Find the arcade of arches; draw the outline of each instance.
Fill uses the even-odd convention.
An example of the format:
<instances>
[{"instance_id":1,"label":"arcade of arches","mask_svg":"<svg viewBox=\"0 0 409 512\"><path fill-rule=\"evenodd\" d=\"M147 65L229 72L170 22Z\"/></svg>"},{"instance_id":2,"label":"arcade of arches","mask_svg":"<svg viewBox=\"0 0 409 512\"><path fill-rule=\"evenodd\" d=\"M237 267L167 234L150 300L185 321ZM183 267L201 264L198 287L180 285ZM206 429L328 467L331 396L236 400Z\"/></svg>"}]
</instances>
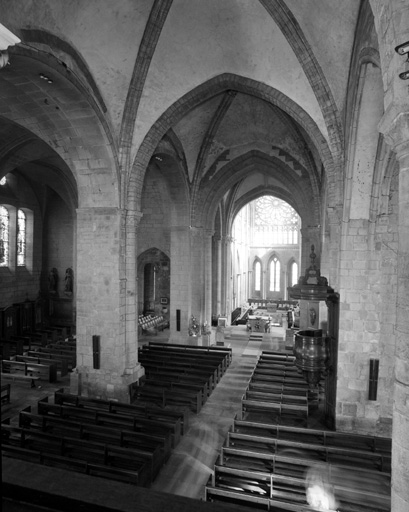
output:
<instances>
[{"instance_id":1,"label":"arcade of arches","mask_svg":"<svg viewBox=\"0 0 409 512\"><path fill-rule=\"evenodd\" d=\"M249 277L237 279L238 274L253 272L254 254L242 256L232 223L244 206L261 197L273 197L290 205L300 218L299 250L283 257L277 248L260 257L262 270L279 261L284 290L289 283L289 265L296 263L301 276L309 264L310 246L314 245L321 273L340 297L336 425L339 430L391 436L393 440L392 511L405 511L409 505L409 278L409 84L399 76L409 65L394 49L409 40L409 5L401 0L357 0L302 2L291 0L162 0L103 2L52 0L0 0L2 17L0 29L0 179L1 248L0 259L0 308L40 296L53 303L53 311L76 324L78 358L72 386L91 396L126 399L129 386L145 373L138 360L138 315L145 310L168 310L170 340L184 340L191 315L211 325L212 316L227 316L252 291ZM369 360L380 359L377 400L368 401ZM92 368L92 335L101 336L101 368ZM275 291L270 279L263 292ZM10 41L6 28L18 38Z\"/></svg>"}]
</instances>

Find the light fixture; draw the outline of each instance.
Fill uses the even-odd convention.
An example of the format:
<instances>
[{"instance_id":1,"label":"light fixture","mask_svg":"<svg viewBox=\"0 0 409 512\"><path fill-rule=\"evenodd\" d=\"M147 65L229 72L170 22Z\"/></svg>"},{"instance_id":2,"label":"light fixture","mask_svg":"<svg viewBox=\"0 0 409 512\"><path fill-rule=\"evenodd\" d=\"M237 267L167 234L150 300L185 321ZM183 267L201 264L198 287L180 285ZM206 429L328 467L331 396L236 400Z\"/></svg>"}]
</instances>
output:
<instances>
[{"instance_id":1,"label":"light fixture","mask_svg":"<svg viewBox=\"0 0 409 512\"><path fill-rule=\"evenodd\" d=\"M401 44L395 47L395 51L400 55L402 56L408 53L408 57L406 61L409 62L409 41L406 42ZM403 72L398 75L400 79L405 80L409 79L409 71L404 71L406 72Z\"/></svg>"},{"instance_id":2,"label":"light fixture","mask_svg":"<svg viewBox=\"0 0 409 512\"><path fill-rule=\"evenodd\" d=\"M409 41L395 47L395 51L400 55L409 54L409 45ZM408 61L409 59L409 55L408 56Z\"/></svg>"},{"instance_id":3,"label":"light fixture","mask_svg":"<svg viewBox=\"0 0 409 512\"><path fill-rule=\"evenodd\" d=\"M42 73L39 74L39 75L41 79L45 80L46 81L51 84L52 82L53 84L53 80L47 76Z\"/></svg>"}]
</instances>

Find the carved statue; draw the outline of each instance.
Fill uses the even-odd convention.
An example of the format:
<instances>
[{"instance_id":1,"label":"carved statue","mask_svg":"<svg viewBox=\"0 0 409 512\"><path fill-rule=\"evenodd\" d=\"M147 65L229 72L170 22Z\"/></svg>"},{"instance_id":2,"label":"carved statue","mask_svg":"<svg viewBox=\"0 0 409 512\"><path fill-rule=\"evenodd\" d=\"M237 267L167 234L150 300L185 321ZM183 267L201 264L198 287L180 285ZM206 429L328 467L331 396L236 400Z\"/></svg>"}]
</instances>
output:
<instances>
[{"instance_id":1,"label":"carved statue","mask_svg":"<svg viewBox=\"0 0 409 512\"><path fill-rule=\"evenodd\" d=\"M72 268L68 268L66 269L65 278L65 283L64 292L70 294L73 292L73 270Z\"/></svg>"},{"instance_id":2,"label":"carved statue","mask_svg":"<svg viewBox=\"0 0 409 512\"><path fill-rule=\"evenodd\" d=\"M312 306L309 311L310 316L310 320L311 326L314 326L316 321L317 313L316 315L316 311Z\"/></svg>"},{"instance_id":3,"label":"carved statue","mask_svg":"<svg viewBox=\"0 0 409 512\"><path fill-rule=\"evenodd\" d=\"M200 327L195 317L192 315L189 328L189 335L192 336L197 336L199 335Z\"/></svg>"},{"instance_id":4,"label":"carved statue","mask_svg":"<svg viewBox=\"0 0 409 512\"><path fill-rule=\"evenodd\" d=\"M53 293L54 293L57 291L58 279L58 272L56 268L55 267L50 270L48 278L49 286L49 291Z\"/></svg>"}]
</instances>

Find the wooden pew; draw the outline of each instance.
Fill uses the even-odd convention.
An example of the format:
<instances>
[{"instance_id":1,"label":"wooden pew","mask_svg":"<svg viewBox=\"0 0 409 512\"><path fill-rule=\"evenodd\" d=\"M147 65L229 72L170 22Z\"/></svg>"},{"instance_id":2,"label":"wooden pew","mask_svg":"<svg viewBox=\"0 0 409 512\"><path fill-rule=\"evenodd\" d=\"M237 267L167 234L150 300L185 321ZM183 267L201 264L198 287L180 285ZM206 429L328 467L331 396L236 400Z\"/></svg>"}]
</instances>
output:
<instances>
[{"instance_id":1,"label":"wooden pew","mask_svg":"<svg viewBox=\"0 0 409 512\"><path fill-rule=\"evenodd\" d=\"M2 375L13 374L19 374L24 376L37 377L41 380L45 380L48 382L56 382L57 378L57 374L56 365L50 363L46 364L30 363L22 361L6 360L2 360Z\"/></svg>"},{"instance_id":2,"label":"wooden pew","mask_svg":"<svg viewBox=\"0 0 409 512\"><path fill-rule=\"evenodd\" d=\"M291 414L306 419L308 416L308 402L306 401L302 403L296 401L296 403L286 402L279 398L274 402L267 399L263 400L261 397L251 393L245 392L242 397L242 414L244 418L247 413L271 414L281 416L287 414Z\"/></svg>"},{"instance_id":3,"label":"wooden pew","mask_svg":"<svg viewBox=\"0 0 409 512\"><path fill-rule=\"evenodd\" d=\"M61 374L61 378L68 374L68 365L67 360L63 359L52 358L31 356L25 355L20 356L16 356L15 361L21 361L29 363L48 364L55 364L56 368Z\"/></svg>"},{"instance_id":4,"label":"wooden pew","mask_svg":"<svg viewBox=\"0 0 409 512\"><path fill-rule=\"evenodd\" d=\"M62 356L67 359L69 365L69 369L73 369L76 365L76 352L72 351L68 351L61 349L45 347L40 347L36 352L43 354L50 354L54 357L58 356L58 358ZM32 355L31 353L28 355ZM42 355L39 357L43 357Z\"/></svg>"},{"instance_id":5,"label":"wooden pew","mask_svg":"<svg viewBox=\"0 0 409 512\"><path fill-rule=\"evenodd\" d=\"M8 339L0 339L1 354L3 359L9 359L14 356L18 354L23 354L24 350L24 343L21 338L15 339L12 338Z\"/></svg>"},{"instance_id":6,"label":"wooden pew","mask_svg":"<svg viewBox=\"0 0 409 512\"><path fill-rule=\"evenodd\" d=\"M382 437L330 431L307 428L294 427L265 422L256 422L240 419L237 416L232 427L233 431L254 435L268 436L279 439L290 441L301 442L326 447L342 448L346 446L358 452L367 452L384 456L390 459L392 446L391 439Z\"/></svg>"},{"instance_id":7,"label":"wooden pew","mask_svg":"<svg viewBox=\"0 0 409 512\"><path fill-rule=\"evenodd\" d=\"M44 359L57 360L57 366L62 372L62 368L67 368L67 372L68 371L72 370L73 364L73 359L72 354L68 356L64 354L57 354L41 350L32 350L25 353L26 356L31 357L41 357L39 358ZM58 361L62 361L60 369L59 367Z\"/></svg>"},{"instance_id":8,"label":"wooden pew","mask_svg":"<svg viewBox=\"0 0 409 512\"><path fill-rule=\"evenodd\" d=\"M55 341L57 342L48 343L46 347L51 348L59 350L65 350L71 352L76 352L76 350L77 346L75 341L69 342L71 341Z\"/></svg>"},{"instance_id":9,"label":"wooden pew","mask_svg":"<svg viewBox=\"0 0 409 512\"><path fill-rule=\"evenodd\" d=\"M212 373L215 372L215 381L218 382L224 374L226 370L225 362L219 358L215 358L212 356L207 356L206 354L194 355L183 353L168 353L160 350L156 351L151 349L148 350L140 349L138 359L141 360L156 361L160 362L161 361L167 364L171 363L175 366L185 366L190 365L194 367L200 367Z\"/></svg>"},{"instance_id":10,"label":"wooden pew","mask_svg":"<svg viewBox=\"0 0 409 512\"><path fill-rule=\"evenodd\" d=\"M176 389L179 387L184 389L201 390L201 400L203 405L207 401L207 397L210 396L209 385L213 386L212 379L184 372L184 373L169 369L155 368L145 368L145 376L144 378L147 384L160 386L162 384L165 386L170 386L175 385Z\"/></svg>"},{"instance_id":11,"label":"wooden pew","mask_svg":"<svg viewBox=\"0 0 409 512\"><path fill-rule=\"evenodd\" d=\"M189 407L195 414L199 413L204 402L203 395L203 388L192 384L185 384L162 381L157 381L153 379L145 378L140 386L136 390L136 395L138 400L150 402L155 401L157 397L163 400L163 407L167 405L171 406L173 405Z\"/></svg>"},{"instance_id":12,"label":"wooden pew","mask_svg":"<svg viewBox=\"0 0 409 512\"><path fill-rule=\"evenodd\" d=\"M104 400L85 397L64 392L64 387L54 392L54 403L61 405L68 404L73 404L77 406L88 406L114 413L136 415L152 419L171 421L181 425L181 433L183 434L187 432L189 425L189 413L185 410L169 410L138 403L133 403L129 404L112 400Z\"/></svg>"},{"instance_id":13,"label":"wooden pew","mask_svg":"<svg viewBox=\"0 0 409 512\"><path fill-rule=\"evenodd\" d=\"M165 397L165 403L166 401L166 397L173 391L191 391L196 396L197 394L201 405L205 404L209 395L208 388L208 381L204 379L198 379L194 378L190 379L185 379L182 377L173 376L166 377L166 375L156 374L153 376L148 372L140 381L140 388L147 387L153 388L156 387L166 390Z\"/></svg>"},{"instance_id":14,"label":"wooden pew","mask_svg":"<svg viewBox=\"0 0 409 512\"><path fill-rule=\"evenodd\" d=\"M221 364L223 369L223 373L225 372L231 361L230 356L230 352L226 353L222 353L209 350L195 350L195 346L191 349L184 347L183 350L172 347L168 347L168 345L149 345L151 344L141 347L141 352L145 352L149 354L158 354L180 360L193 358L197 360L205 361L217 365Z\"/></svg>"},{"instance_id":15,"label":"wooden pew","mask_svg":"<svg viewBox=\"0 0 409 512\"><path fill-rule=\"evenodd\" d=\"M68 437L62 437L31 429L26 429L9 425L2 423L1 428L2 440L2 444L31 449L39 452L42 454L49 454L60 457L68 457L74 459L81 460L85 462L119 470L124 470L133 473L138 486L149 487L152 482L152 475L151 466L149 458L142 456L138 451L131 449L118 447L96 442Z\"/></svg>"},{"instance_id":16,"label":"wooden pew","mask_svg":"<svg viewBox=\"0 0 409 512\"><path fill-rule=\"evenodd\" d=\"M308 399L307 392L302 395L292 394L287 392L283 393L278 393L272 392L268 390L263 390L255 389L250 384L249 388L245 391L245 400L256 400L264 402L277 402L283 404L288 404L299 405L306 409L306 414L308 414Z\"/></svg>"},{"instance_id":17,"label":"wooden pew","mask_svg":"<svg viewBox=\"0 0 409 512\"><path fill-rule=\"evenodd\" d=\"M276 383L254 380L250 380L247 390L256 391L272 393L283 395L305 397L310 395L310 392L304 387L286 387L285 384Z\"/></svg>"},{"instance_id":18,"label":"wooden pew","mask_svg":"<svg viewBox=\"0 0 409 512\"><path fill-rule=\"evenodd\" d=\"M205 353L220 354L228 360L228 364L230 364L232 360L232 349L227 347L215 346L201 347L203 346L195 346L184 344L175 344L159 342L151 341L153 342L149 342L148 347L158 347L165 350L172 350L181 352L192 353Z\"/></svg>"},{"instance_id":19,"label":"wooden pew","mask_svg":"<svg viewBox=\"0 0 409 512\"><path fill-rule=\"evenodd\" d=\"M300 390L308 390L308 385L305 380L286 376L275 375L267 372L258 372L256 367L251 377L251 382L262 382L269 383L273 385L283 385L287 388L294 388Z\"/></svg>"},{"instance_id":20,"label":"wooden pew","mask_svg":"<svg viewBox=\"0 0 409 512\"><path fill-rule=\"evenodd\" d=\"M3 456L31 462L62 469L99 477L133 485L139 485L138 474L129 471L87 462L53 454L45 453L35 450L9 445L3 444L2 449Z\"/></svg>"},{"instance_id":21,"label":"wooden pew","mask_svg":"<svg viewBox=\"0 0 409 512\"><path fill-rule=\"evenodd\" d=\"M199 384L203 382L207 385L207 389L209 394L215 389L216 384L214 381L214 375L207 372L202 372L194 368L176 368L172 366L158 365L150 363L146 361L147 362L142 363L145 369L145 374L147 378L155 378L155 376L160 374L177 378L181 378L189 380L193 383L197 383Z\"/></svg>"},{"instance_id":22,"label":"wooden pew","mask_svg":"<svg viewBox=\"0 0 409 512\"><path fill-rule=\"evenodd\" d=\"M1 380L26 382L30 383L31 388L32 388L36 387L36 383L39 379L39 377L30 375L26 375L17 373L2 373L1 376Z\"/></svg>"},{"instance_id":23,"label":"wooden pew","mask_svg":"<svg viewBox=\"0 0 409 512\"><path fill-rule=\"evenodd\" d=\"M160 469L170 454L170 445L165 445L163 438L156 438L134 432L117 430L95 425L72 421L51 416L37 415L31 413L31 407L28 407L19 413L19 428L34 429L47 432L62 437L69 437L99 442L124 448L128 447L145 458L150 461L152 476L153 480L156 477Z\"/></svg>"},{"instance_id":24,"label":"wooden pew","mask_svg":"<svg viewBox=\"0 0 409 512\"><path fill-rule=\"evenodd\" d=\"M75 421L81 421L124 430L131 430L137 432L151 433L156 436L170 436L173 448L179 443L181 434L181 427L180 422L146 418L132 414L128 414L108 412L94 408L82 406L52 404L48 403L48 396L38 402L38 414L49 414Z\"/></svg>"},{"instance_id":25,"label":"wooden pew","mask_svg":"<svg viewBox=\"0 0 409 512\"><path fill-rule=\"evenodd\" d=\"M11 386L8 382L8 384L2 384L1 387L1 404L6 404L10 403L10 394Z\"/></svg>"},{"instance_id":26,"label":"wooden pew","mask_svg":"<svg viewBox=\"0 0 409 512\"><path fill-rule=\"evenodd\" d=\"M180 362L164 358L160 355L159 357L142 355L137 360L143 365L145 369L164 369L174 371L177 373L195 375L202 377L207 377L209 381L209 389L213 390L219 381L219 369L211 365L206 365L193 362Z\"/></svg>"},{"instance_id":27,"label":"wooden pew","mask_svg":"<svg viewBox=\"0 0 409 512\"><path fill-rule=\"evenodd\" d=\"M227 500L241 505L243 502L264 503L268 509L304 511L309 508L306 500L305 483L305 477L293 477L278 475L273 473L234 468L217 465L205 488L205 501ZM331 491L347 510L356 510L359 505L359 510L371 512L375 509L381 511L390 511L391 505L390 492L382 492L382 488L375 488L371 485L351 488L350 484L339 478L335 478L330 481ZM386 478L384 488L388 485Z\"/></svg>"},{"instance_id":28,"label":"wooden pew","mask_svg":"<svg viewBox=\"0 0 409 512\"><path fill-rule=\"evenodd\" d=\"M330 463L338 466L359 467L365 470L374 470L384 472L390 474L391 470L391 457L383 454L370 452L363 450L350 449L349 447L321 446L320 445L275 438L270 436L263 436L238 432L236 431L229 431L225 442L225 446L240 449L258 452L266 452L286 456L290 453L295 453L297 457L302 457L309 461Z\"/></svg>"}]
</instances>

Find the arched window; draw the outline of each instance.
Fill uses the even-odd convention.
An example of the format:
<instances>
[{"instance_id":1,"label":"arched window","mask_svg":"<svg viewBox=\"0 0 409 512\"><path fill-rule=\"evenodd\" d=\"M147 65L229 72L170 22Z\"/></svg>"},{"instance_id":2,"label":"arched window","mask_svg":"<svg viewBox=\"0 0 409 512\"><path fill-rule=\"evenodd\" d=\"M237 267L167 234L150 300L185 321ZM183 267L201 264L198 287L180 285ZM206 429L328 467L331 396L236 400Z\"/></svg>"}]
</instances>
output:
<instances>
[{"instance_id":1,"label":"arched window","mask_svg":"<svg viewBox=\"0 0 409 512\"><path fill-rule=\"evenodd\" d=\"M8 210L4 206L0 206L0 267L7 267L9 262L9 232L10 218Z\"/></svg>"},{"instance_id":2,"label":"arched window","mask_svg":"<svg viewBox=\"0 0 409 512\"><path fill-rule=\"evenodd\" d=\"M255 278L255 291L261 291L261 263L258 261L257 260L254 266Z\"/></svg>"},{"instance_id":3,"label":"arched window","mask_svg":"<svg viewBox=\"0 0 409 512\"><path fill-rule=\"evenodd\" d=\"M270 291L280 291L280 263L276 256L271 260L270 265Z\"/></svg>"},{"instance_id":4,"label":"arched window","mask_svg":"<svg viewBox=\"0 0 409 512\"><path fill-rule=\"evenodd\" d=\"M295 262L294 261L291 265L291 286L293 286L297 284L298 280L298 264Z\"/></svg>"},{"instance_id":5,"label":"arched window","mask_svg":"<svg viewBox=\"0 0 409 512\"><path fill-rule=\"evenodd\" d=\"M22 209L18 209L17 230L17 266L25 266L26 262L26 216Z\"/></svg>"}]
</instances>

